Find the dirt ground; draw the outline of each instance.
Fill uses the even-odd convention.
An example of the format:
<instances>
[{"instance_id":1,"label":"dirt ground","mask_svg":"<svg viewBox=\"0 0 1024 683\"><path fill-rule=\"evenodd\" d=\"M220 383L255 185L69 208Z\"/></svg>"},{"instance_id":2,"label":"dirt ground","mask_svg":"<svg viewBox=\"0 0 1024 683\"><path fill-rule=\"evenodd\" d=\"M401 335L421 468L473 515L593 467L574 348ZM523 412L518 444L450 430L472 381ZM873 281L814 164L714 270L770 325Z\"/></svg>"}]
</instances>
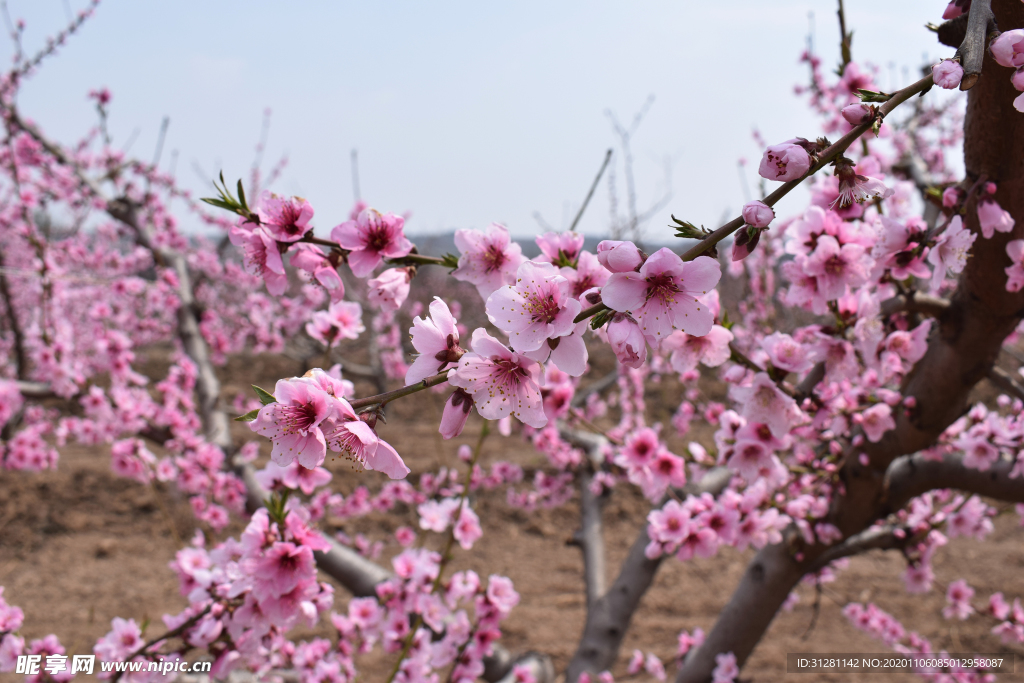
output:
<instances>
[{"instance_id":1,"label":"dirt ground","mask_svg":"<svg viewBox=\"0 0 1024 683\"><path fill-rule=\"evenodd\" d=\"M56 632L70 653L85 653L117 616L153 621L149 634L162 632L161 614L178 612L186 603L167 564L196 526L187 501L170 486L149 487L116 477L110 470L108 449L62 448L59 470L42 474L0 471L0 585L5 586L4 598L27 613L22 634L30 639ZM1024 595L1024 530L1009 505L1003 507L989 543L957 538L939 552L934 564L937 586L930 594L915 597L903 591L901 556L877 552L853 559L836 581L823 587L818 618L814 619L815 587L800 586L800 601L791 612L780 614L743 672L743 680L901 681L921 680L910 675L786 675L786 652L846 653L886 651L884 646L853 628L839 610L850 601L874 601L939 647L961 652L1011 652L987 633L994 624L987 616L953 624L941 618L946 584L963 577L978 591L974 603L980 607L992 591L1002 590L1009 598ZM532 650L547 652L562 669L573 654L585 618L581 552L567 543L579 523L577 503L529 515L507 506L503 490L481 495L475 503L486 533L471 552L458 552L452 570L471 567L481 574L502 573L512 578L522 600L505 625L502 644L514 653ZM714 558L688 562L666 561L636 615L614 673L624 676L626 661L635 647L653 651L670 664L680 629L710 628L743 572L751 554L725 550ZM443 395L420 395L424 399L396 402L382 431L416 473L455 463L456 443L444 443L436 433ZM648 503L622 486L603 509L610 571L615 572L644 520ZM232 362L224 373L226 398L253 382L269 387L275 379L295 372L287 360L259 357ZM487 441L483 460L512 459L528 469L541 465L540 457L520 440L496 438ZM414 519L412 510L400 510L397 515L366 518L344 527L349 534L360 532L379 538ZM332 486L344 494L360 483L380 484L378 473L355 473L341 460L327 463L335 475ZM389 661L379 656L364 660L364 681L380 680ZM472 441L480 426L475 417L467 427L464 441ZM244 425L235 425L238 441L251 437ZM335 606L343 610L347 594L339 588ZM383 561L398 549L393 543L385 548ZM652 400L672 387L652 388ZM240 530L238 522L218 537ZM1002 680L1024 680L1019 672Z\"/></svg>"}]
</instances>

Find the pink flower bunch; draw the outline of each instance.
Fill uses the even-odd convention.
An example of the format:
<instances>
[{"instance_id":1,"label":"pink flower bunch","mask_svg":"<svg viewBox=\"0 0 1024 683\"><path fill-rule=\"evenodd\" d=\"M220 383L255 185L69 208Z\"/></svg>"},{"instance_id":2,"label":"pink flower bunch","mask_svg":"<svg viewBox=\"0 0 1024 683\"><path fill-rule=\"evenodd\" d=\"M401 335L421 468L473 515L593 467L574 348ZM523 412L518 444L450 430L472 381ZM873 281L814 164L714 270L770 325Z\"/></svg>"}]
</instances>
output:
<instances>
[{"instance_id":1,"label":"pink flower bunch","mask_svg":"<svg viewBox=\"0 0 1024 683\"><path fill-rule=\"evenodd\" d=\"M339 301L331 304L327 310L318 311L312 315L312 320L304 326L308 335L329 347L341 339L356 339L365 329L362 320L362 308L359 303L343 301Z\"/></svg>"},{"instance_id":2,"label":"pink flower bunch","mask_svg":"<svg viewBox=\"0 0 1024 683\"><path fill-rule=\"evenodd\" d=\"M682 458L669 451L659 439L657 433L652 428L643 428L633 432L615 457L614 462L625 470L629 481L639 486L648 500L657 501L661 499L669 487L679 488L686 484L685 464Z\"/></svg>"},{"instance_id":3,"label":"pink flower bunch","mask_svg":"<svg viewBox=\"0 0 1024 683\"><path fill-rule=\"evenodd\" d=\"M572 232L548 232L538 236L535 240L542 253L534 261L550 263L560 266L574 266L581 254L584 243L584 235Z\"/></svg>"},{"instance_id":4,"label":"pink flower bunch","mask_svg":"<svg viewBox=\"0 0 1024 683\"><path fill-rule=\"evenodd\" d=\"M891 646L897 643L906 636L906 631L900 622L888 613L882 610L872 603L864 605L857 603L850 603L843 608L843 613L852 624L860 630Z\"/></svg>"},{"instance_id":5,"label":"pink flower bunch","mask_svg":"<svg viewBox=\"0 0 1024 683\"><path fill-rule=\"evenodd\" d=\"M483 658L491 653L493 644L500 636L500 625L520 600L509 579L493 574L484 583L474 571L459 572L440 584L438 592L432 590L440 569L440 555L431 551L407 549L391 560L397 577L377 586L377 598L357 598L350 601L347 614L335 614L331 621L347 642L364 642L369 647L379 642L386 653L405 652L399 670L404 680L429 680L435 672L452 667L452 680L474 680L483 674ZM418 632L411 632L411 615L420 617ZM431 638L431 632L444 635L438 639ZM471 606L475 619L469 617Z\"/></svg>"},{"instance_id":6,"label":"pink flower bunch","mask_svg":"<svg viewBox=\"0 0 1024 683\"><path fill-rule=\"evenodd\" d=\"M346 390L340 381L317 369L305 377L277 381L274 394L275 401L264 406L250 425L252 430L270 439L273 445L271 457L276 464L283 467L297 461L301 466L312 469L323 463L328 447L366 468L383 472L393 479L404 478L410 471L392 446L377 436L372 427L358 417L343 396Z\"/></svg>"}]
</instances>

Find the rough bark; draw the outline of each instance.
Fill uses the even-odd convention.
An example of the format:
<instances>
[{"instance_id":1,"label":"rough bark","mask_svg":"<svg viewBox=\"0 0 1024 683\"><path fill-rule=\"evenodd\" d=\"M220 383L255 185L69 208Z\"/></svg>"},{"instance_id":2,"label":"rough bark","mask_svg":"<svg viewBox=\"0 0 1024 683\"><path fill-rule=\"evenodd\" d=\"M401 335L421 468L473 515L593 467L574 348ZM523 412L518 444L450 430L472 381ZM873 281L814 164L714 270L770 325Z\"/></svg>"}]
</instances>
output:
<instances>
[{"instance_id":1,"label":"rough bark","mask_svg":"<svg viewBox=\"0 0 1024 683\"><path fill-rule=\"evenodd\" d=\"M864 530L888 511L885 495L886 473L894 459L928 447L965 410L971 388L990 373L1003 341L1024 316L1024 294L1006 292L1004 268L1011 264L1005 250L1006 242L1024 235L1024 117L1012 107L1017 93L1010 83L1010 70L996 64L986 50L983 66L985 76L969 91L965 131L965 163L969 179L985 176L998 184L997 202L1015 218L1016 226L1011 234L997 233L991 240L979 237L948 309L938 316L938 327L929 341L929 350L904 382L903 394L917 398L917 408L909 414L898 413L896 426L877 444L849 451L841 473L847 492L836 500L831 517L847 539ZM787 595L825 549L821 546L805 547L791 530L780 544L766 547L756 555L702 647L691 652L677 678L680 683L710 680L716 654L732 651L742 666L764 634ZM1016 0L995 0L992 4L998 25L1005 30L1024 27L1024 5ZM974 201L967 208L966 220L969 229L980 233ZM869 466L860 466L857 456L862 449L870 456ZM797 550L803 551L803 562L793 559Z\"/></svg>"}]
</instances>

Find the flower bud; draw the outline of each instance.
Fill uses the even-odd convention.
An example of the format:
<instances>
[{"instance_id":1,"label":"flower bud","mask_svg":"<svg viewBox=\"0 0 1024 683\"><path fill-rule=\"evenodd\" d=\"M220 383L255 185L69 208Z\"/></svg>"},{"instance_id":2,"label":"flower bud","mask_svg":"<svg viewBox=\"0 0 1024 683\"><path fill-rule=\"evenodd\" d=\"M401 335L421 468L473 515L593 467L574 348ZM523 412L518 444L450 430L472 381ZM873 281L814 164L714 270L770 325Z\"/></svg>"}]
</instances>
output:
<instances>
[{"instance_id":1,"label":"flower bud","mask_svg":"<svg viewBox=\"0 0 1024 683\"><path fill-rule=\"evenodd\" d=\"M1024 66L1024 29L1015 29L1001 33L989 46L993 57L1001 66L1014 68Z\"/></svg>"},{"instance_id":2,"label":"flower bud","mask_svg":"<svg viewBox=\"0 0 1024 683\"><path fill-rule=\"evenodd\" d=\"M807 172L811 164L810 156L802 146L791 142L786 142L767 148L759 166L759 174L766 179L786 182L800 178Z\"/></svg>"},{"instance_id":3,"label":"flower bud","mask_svg":"<svg viewBox=\"0 0 1024 683\"><path fill-rule=\"evenodd\" d=\"M639 326L633 318L623 313L616 313L607 327L607 333L609 342L620 363L632 368L639 368L647 361L647 349L646 340Z\"/></svg>"},{"instance_id":4,"label":"flower bud","mask_svg":"<svg viewBox=\"0 0 1024 683\"><path fill-rule=\"evenodd\" d=\"M954 89L958 87L964 74L964 70L958 62L951 60L944 60L932 68L933 79L936 84L945 89Z\"/></svg>"},{"instance_id":5,"label":"flower bud","mask_svg":"<svg viewBox=\"0 0 1024 683\"><path fill-rule=\"evenodd\" d=\"M768 226L775 216L773 209L763 202L755 200L747 203L743 206L742 213L743 220L746 224L755 228L764 228Z\"/></svg>"},{"instance_id":6,"label":"flower bud","mask_svg":"<svg viewBox=\"0 0 1024 683\"><path fill-rule=\"evenodd\" d=\"M474 403L472 396L467 392L460 388L452 393L443 410L439 431L443 438L447 440L459 436L462 432Z\"/></svg>"},{"instance_id":7,"label":"flower bud","mask_svg":"<svg viewBox=\"0 0 1024 683\"><path fill-rule=\"evenodd\" d=\"M954 186L951 186L944 189L942 196L942 205L946 208L953 208L960 202L960 192L958 188Z\"/></svg>"},{"instance_id":8,"label":"flower bud","mask_svg":"<svg viewBox=\"0 0 1024 683\"><path fill-rule=\"evenodd\" d=\"M748 228L739 230L734 241L731 257L733 261L738 261L743 259L755 250L759 240L762 230L758 229Z\"/></svg>"},{"instance_id":9,"label":"flower bud","mask_svg":"<svg viewBox=\"0 0 1024 683\"><path fill-rule=\"evenodd\" d=\"M642 252L632 242L624 241L604 240L598 244L596 254L599 263L612 273L636 271L645 260Z\"/></svg>"},{"instance_id":10,"label":"flower bud","mask_svg":"<svg viewBox=\"0 0 1024 683\"><path fill-rule=\"evenodd\" d=\"M868 122L874 115L872 109L869 105L862 103L856 103L843 108L841 112L844 119L851 125L859 125Z\"/></svg>"}]
</instances>

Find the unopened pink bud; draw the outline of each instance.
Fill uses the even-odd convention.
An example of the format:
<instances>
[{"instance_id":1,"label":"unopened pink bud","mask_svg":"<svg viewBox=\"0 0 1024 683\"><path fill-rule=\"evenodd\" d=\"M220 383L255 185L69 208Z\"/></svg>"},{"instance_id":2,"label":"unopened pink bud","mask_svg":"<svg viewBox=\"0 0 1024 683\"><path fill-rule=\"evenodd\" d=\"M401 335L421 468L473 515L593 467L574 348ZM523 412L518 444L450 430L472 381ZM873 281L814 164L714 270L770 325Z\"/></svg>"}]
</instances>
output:
<instances>
[{"instance_id":1,"label":"unopened pink bud","mask_svg":"<svg viewBox=\"0 0 1024 683\"><path fill-rule=\"evenodd\" d=\"M843 108L841 112L844 119L851 125L859 125L868 122L872 116L872 112L871 107L863 103L856 103Z\"/></svg>"},{"instance_id":2,"label":"unopened pink bud","mask_svg":"<svg viewBox=\"0 0 1024 683\"><path fill-rule=\"evenodd\" d=\"M1011 78L1011 82L1016 90L1024 92L1024 66L1016 70Z\"/></svg>"},{"instance_id":3,"label":"unopened pink bud","mask_svg":"<svg viewBox=\"0 0 1024 683\"><path fill-rule=\"evenodd\" d=\"M942 198L942 205L946 208L953 208L959 203L960 195L958 188L952 186L947 188L943 191Z\"/></svg>"},{"instance_id":4,"label":"unopened pink bud","mask_svg":"<svg viewBox=\"0 0 1024 683\"><path fill-rule=\"evenodd\" d=\"M956 62L952 60L944 60L932 68L933 79L936 84L945 89L954 89L958 87L964 74L963 68Z\"/></svg>"},{"instance_id":5,"label":"unopened pink bud","mask_svg":"<svg viewBox=\"0 0 1024 683\"><path fill-rule=\"evenodd\" d=\"M990 195L994 195L997 190L997 185L993 182L987 182L985 185L985 192Z\"/></svg>"},{"instance_id":6,"label":"unopened pink bud","mask_svg":"<svg viewBox=\"0 0 1024 683\"><path fill-rule=\"evenodd\" d=\"M454 391L445 405L442 415L439 431L443 438L447 440L459 436L462 432L474 403L472 396L461 388Z\"/></svg>"},{"instance_id":7,"label":"unopened pink bud","mask_svg":"<svg viewBox=\"0 0 1024 683\"><path fill-rule=\"evenodd\" d=\"M767 179L786 182L800 178L807 172L811 164L810 156L802 146L789 142L767 147L759 167L759 175Z\"/></svg>"},{"instance_id":8,"label":"unopened pink bud","mask_svg":"<svg viewBox=\"0 0 1024 683\"><path fill-rule=\"evenodd\" d=\"M743 219L746 224L756 228L764 228L768 226L775 216L773 209L763 202L755 200L743 205L742 214Z\"/></svg>"},{"instance_id":9,"label":"unopened pink bud","mask_svg":"<svg viewBox=\"0 0 1024 683\"><path fill-rule=\"evenodd\" d=\"M1014 29L1000 34L990 45L990 50L996 62L1003 66L1013 68L1024 66L1024 29Z\"/></svg>"},{"instance_id":10,"label":"unopened pink bud","mask_svg":"<svg viewBox=\"0 0 1024 683\"><path fill-rule=\"evenodd\" d=\"M598 244L596 254L599 263L613 273L636 271L644 261L643 253L632 242L624 241L604 240Z\"/></svg>"}]
</instances>

